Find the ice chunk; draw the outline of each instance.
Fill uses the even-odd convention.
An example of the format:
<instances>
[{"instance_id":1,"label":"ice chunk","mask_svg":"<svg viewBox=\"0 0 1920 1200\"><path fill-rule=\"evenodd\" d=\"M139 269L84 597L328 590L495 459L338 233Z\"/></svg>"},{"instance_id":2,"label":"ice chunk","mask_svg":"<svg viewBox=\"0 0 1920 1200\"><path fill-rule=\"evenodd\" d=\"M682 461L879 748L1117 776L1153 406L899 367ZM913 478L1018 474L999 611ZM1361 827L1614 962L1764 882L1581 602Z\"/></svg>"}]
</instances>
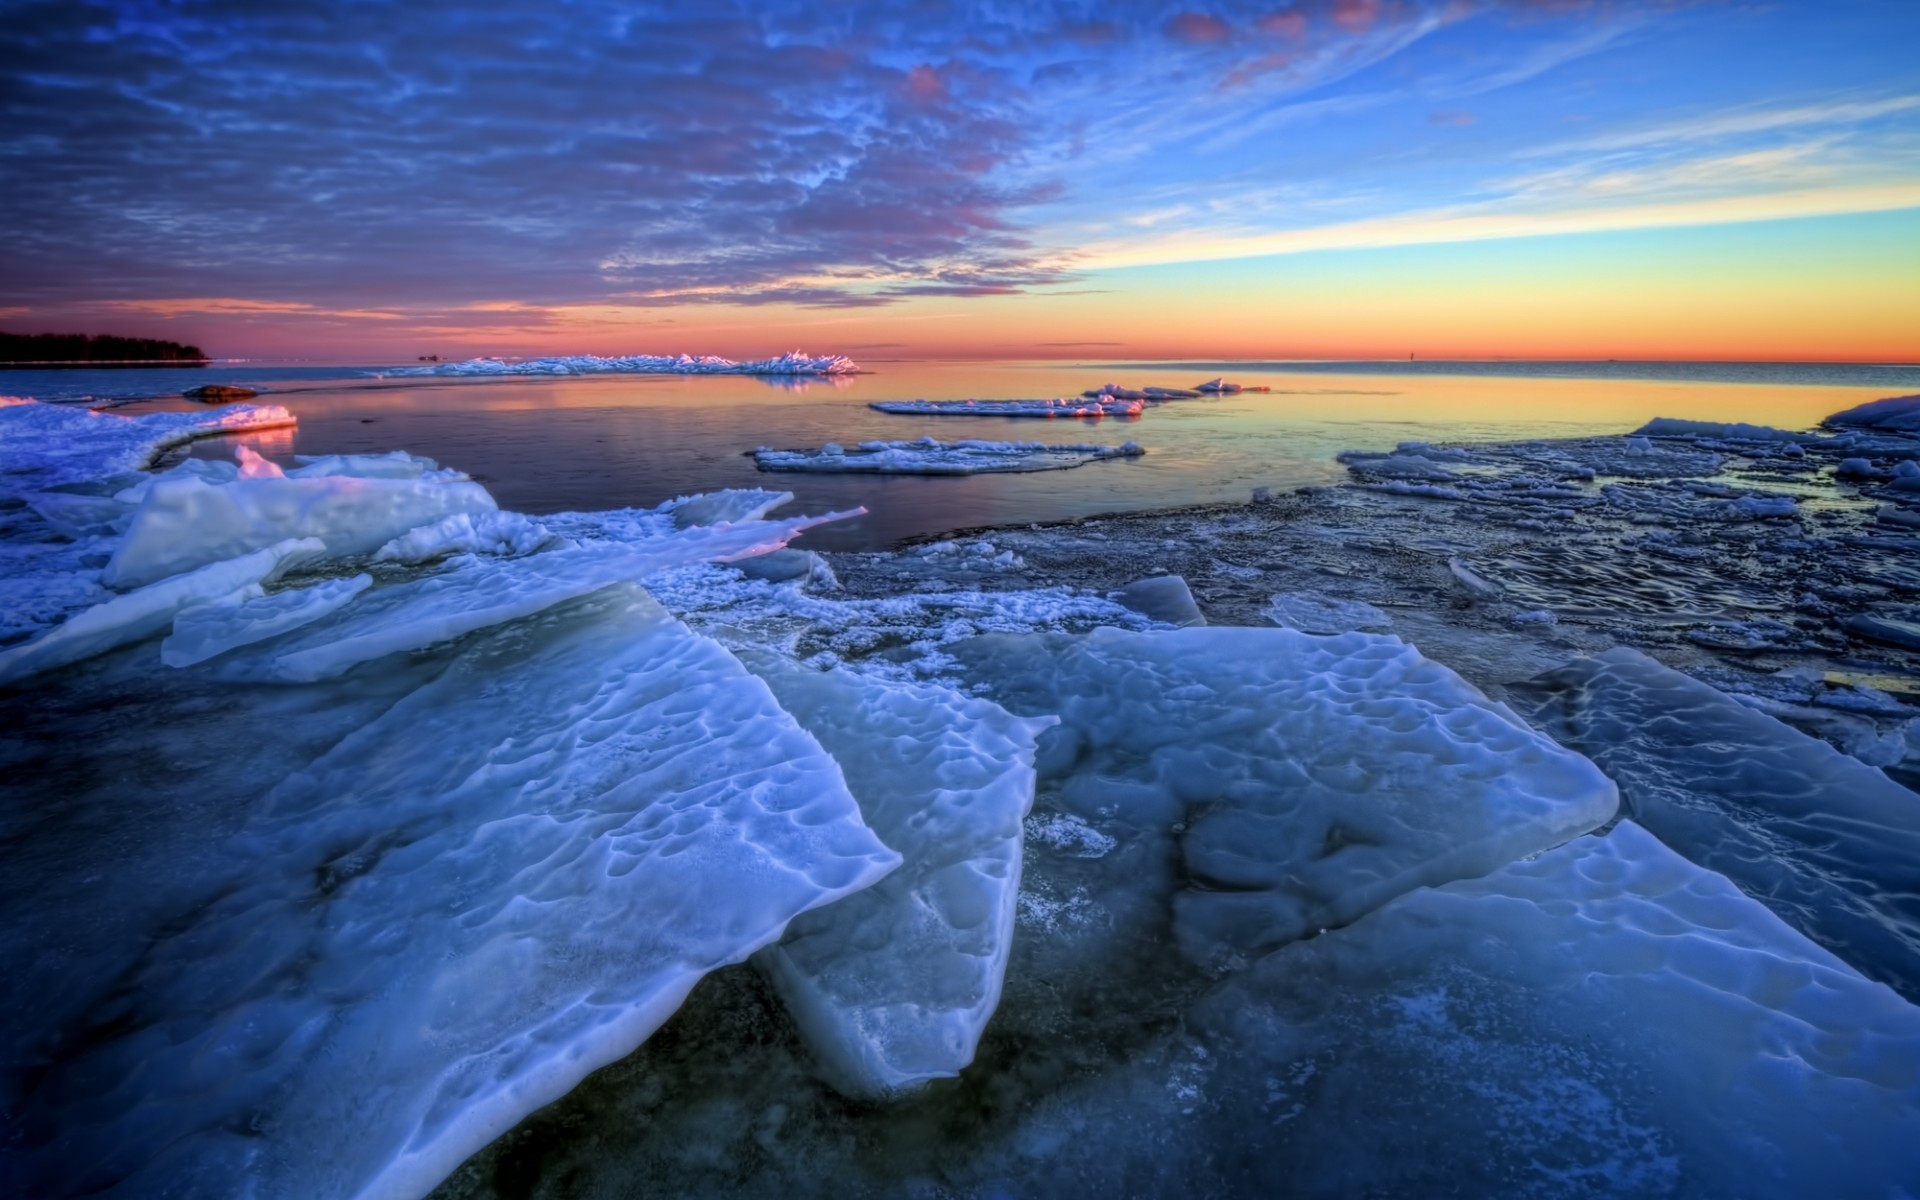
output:
<instances>
[{"instance_id":1,"label":"ice chunk","mask_svg":"<svg viewBox=\"0 0 1920 1200\"><path fill-rule=\"evenodd\" d=\"M1336 634L1359 630L1381 630L1391 625L1391 618L1377 607L1360 601L1343 600L1312 593L1296 593L1274 594L1266 614L1276 625L1315 634Z\"/></svg>"},{"instance_id":2,"label":"ice chunk","mask_svg":"<svg viewBox=\"0 0 1920 1200\"><path fill-rule=\"evenodd\" d=\"M943 443L929 436L909 441L877 441L861 443L852 453L831 442L817 451L785 451L762 447L752 453L761 470L832 473L957 475L1066 469L1101 460L1136 457L1146 452L1134 441L1118 446L965 440Z\"/></svg>"},{"instance_id":3,"label":"ice chunk","mask_svg":"<svg viewBox=\"0 0 1920 1200\"><path fill-rule=\"evenodd\" d=\"M0 406L0 494L19 494L59 485L91 481L149 466L164 450L203 437L295 425L295 417L283 406L239 404L191 413L155 413L132 418L95 410L25 401Z\"/></svg>"},{"instance_id":4,"label":"ice chunk","mask_svg":"<svg viewBox=\"0 0 1920 1200\"><path fill-rule=\"evenodd\" d=\"M1117 417L1138 417L1151 402L1147 400L1125 399L1104 394L1093 398L1069 398L998 400L884 401L871 403L870 408L891 414L930 416L968 416L1058 419Z\"/></svg>"},{"instance_id":5,"label":"ice chunk","mask_svg":"<svg viewBox=\"0 0 1920 1200\"><path fill-rule=\"evenodd\" d=\"M738 362L714 355L638 355L607 357L592 355L559 356L508 362L495 358L479 358L430 366L394 368L389 373L399 375L473 376L615 374L754 375L839 375L860 373L858 364L843 355L814 356L796 350L773 358Z\"/></svg>"},{"instance_id":6,"label":"ice chunk","mask_svg":"<svg viewBox=\"0 0 1920 1200\"><path fill-rule=\"evenodd\" d=\"M113 983L112 1012L49 1042L67 1059L44 1079L11 1135L50 1190L133 1195L422 1197L467 1156L649 1037L704 974L775 941L795 915L873 884L900 862L863 824L837 766L735 659L629 586L472 647L442 673L267 795L229 846L232 877L155 929L150 951Z\"/></svg>"},{"instance_id":7,"label":"ice chunk","mask_svg":"<svg viewBox=\"0 0 1920 1200\"><path fill-rule=\"evenodd\" d=\"M383 545L374 555L374 560L416 564L456 554L522 555L532 553L553 539L547 528L520 514L496 510L474 513L460 512L408 532Z\"/></svg>"},{"instance_id":8,"label":"ice chunk","mask_svg":"<svg viewBox=\"0 0 1920 1200\"><path fill-rule=\"evenodd\" d=\"M515 559L468 557L453 560L443 572L375 592L335 619L314 625L275 647L273 658L256 669L270 677L301 682L329 678L371 659L430 646L497 624L531 615L558 603L625 581L638 581L657 571L702 562L725 562L778 549L806 529L865 510L821 516L699 527L630 543L608 542L555 550Z\"/></svg>"},{"instance_id":9,"label":"ice chunk","mask_svg":"<svg viewBox=\"0 0 1920 1200\"><path fill-rule=\"evenodd\" d=\"M245 445L234 448L238 467L238 477L250 479L267 478L285 478L285 473L279 466Z\"/></svg>"},{"instance_id":10,"label":"ice chunk","mask_svg":"<svg viewBox=\"0 0 1920 1200\"><path fill-rule=\"evenodd\" d=\"M1182 627L1206 625L1206 619L1194 599L1185 579L1177 575L1158 575L1134 581L1118 591L1109 594L1109 599L1125 607L1155 620Z\"/></svg>"},{"instance_id":11,"label":"ice chunk","mask_svg":"<svg viewBox=\"0 0 1920 1200\"><path fill-rule=\"evenodd\" d=\"M488 513L497 507L489 494L477 483L326 476L313 478L245 478L217 486L189 476L156 480L147 490L121 544L103 574L103 583L116 588L135 587L291 537L321 538L329 558L371 554L393 538L456 513Z\"/></svg>"},{"instance_id":12,"label":"ice chunk","mask_svg":"<svg viewBox=\"0 0 1920 1200\"><path fill-rule=\"evenodd\" d=\"M1450 481L1458 478L1455 472L1449 470L1421 451L1397 451L1390 453L1351 451L1341 453L1335 457L1357 475L1395 479Z\"/></svg>"},{"instance_id":13,"label":"ice chunk","mask_svg":"<svg viewBox=\"0 0 1920 1200\"><path fill-rule=\"evenodd\" d=\"M286 473L293 478L319 478L335 476L390 479L426 479L439 482L465 481L470 477L457 470L440 468L434 460L396 450L384 454L312 456L295 456L299 465Z\"/></svg>"},{"instance_id":14,"label":"ice chunk","mask_svg":"<svg viewBox=\"0 0 1920 1200\"><path fill-rule=\"evenodd\" d=\"M1629 821L1605 837L1585 837L1487 876L1406 894L1344 930L1281 949L1201 1003L1189 1022L1219 1066L1209 1083L1210 1169L1247 1193L1315 1197L1366 1195L1725 1195L1786 1200L1809 1196L1894 1196L1920 1169L1920 1011L1813 945L1720 877L1691 864Z\"/></svg>"},{"instance_id":15,"label":"ice chunk","mask_svg":"<svg viewBox=\"0 0 1920 1200\"><path fill-rule=\"evenodd\" d=\"M1639 436L1657 437L1793 444L1807 440L1808 434L1744 423L1725 423L1661 417L1653 419L1636 431Z\"/></svg>"},{"instance_id":16,"label":"ice chunk","mask_svg":"<svg viewBox=\"0 0 1920 1200\"><path fill-rule=\"evenodd\" d=\"M1875 400L1831 415L1824 421L1829 426L1858 427L1907 432L1920 432L1920 394Z\"/></svg>"},{"instance_id":17,"label":"ice chunk","mask_svg":"<svg viewBox=\"0 0 1920 1200\"><path fill-rule=\"evenodd\" d=\"M1212 380L1194 385L1193 391L1204 394L1219 395L1246 392L1266 392L1270 390L1268 387L1243 385L1227 381L1217 376Z\"/></svg>"},{"instance_id":18,"label":"ice chunk","mask_svg":"<svg viewBox=\"0 0 1920 1200\"><path fill-rule=\"evenodd\" d=\"M370 576L363 574L349 578L328 580L310 586L267 594L256 585L222 600L190 607L175 617L173 631L161 645L161 660L170 667L187 667L233 650L278 636L318 620L342 608L373 583Z\"/></svg>"},{"instance_id":19,"label":"ice chunk","mask_svg":"<svg viewBox=\"0 0 1920 1200\"><path fill-rule=\"evenodd\" d=\"M1631 649L1618 648L1547 673L1515 692L1536 706L1537 721L1562 743L1593 758L1621 786L1624 811L1678 851L1711 870L1722 872L1793 925L1870 976L1920 997L1920 915L1911 904L1914 881L1920 879L1920 826L1915 794L1828 745Z\"/></svg>"},{"instance_id":20,"label":"ice chunk","mask_svg":"<svg viewBox=\"0 0 1920 1200\"><path fill-rule=\"evenodd\" d=\"M291 565L312 559L325 551L319 539L288 539L244 555L211 564L117 597L78 613L36 640L0 651L0 683L13 683L49 669L73 663L165 630L187 606L230 597L248 587L269 581Z\"/></svg>"},{"instance_id":21,"label":"ice chunk","mask_svg":"<svg viewBox=\"0 0 1920 1200\"><path fill-rule=\"evenodd\" d=\"M767 513L793 500L794 493L757 489L729 489L679 498L662 505L659 511L670 515L674 527L685 529L763 519Z\"/></svg>"},{"instance_id":22,"label":"ice chunk","mask_svg":"<svg viewBox=\"0 0 1920 1200\"><path fill-rule=\"evenodd\" d=\"M742 560L734 565L748 578L778 583L795 582L814 585L829 590L835 590L840 585L831 567L821 555L812 551L789 548Z\"/></svg>"},{"instance_id":23,"label":"ice chunk","mask_svg":"<svg viewBox=\"0 0 1920 1200\"><path fill-rule=\"evenodd\" d=\"M1008 960L1021 875L1023 822L1033 799L1035 738L1055 720L1016 718L989 701L966 697L943 685L884 682L842 670L811 672L767 659L752 662L782 705L839 761L868 826L905 859L901 868L872 888L797 918L782 941L755 957L778 988L829 1080L843 1093L868 1099L890 1096L927 1080L955 1075L968 1064L999 999Z\"/></svg>"},{"instance_id":24,"label":"ice chunk","mask_svg":"<svg viewBox=\"0 0 1920 1200\"><path fill-rule=\"evenodd\" d=\"M958 656L1016 712L1060 714L1073 753L1041 768L1060 772L1062 793L1099 811L1115 805L1134 825L1173 832L1189 884L1174 900L1174 934L1187 955L1209 967L1244 961L1320 929L1345 924L1407 890L1478 874L1591 829L1614 814L1616 788L1589 762L1557 746L1455 675L1396 638L1355 633L1320 638L1288 629L1209 628L1150 633L1097 630L1085 636L987 637L955 648Z\"/></svg>"}]
</instances>

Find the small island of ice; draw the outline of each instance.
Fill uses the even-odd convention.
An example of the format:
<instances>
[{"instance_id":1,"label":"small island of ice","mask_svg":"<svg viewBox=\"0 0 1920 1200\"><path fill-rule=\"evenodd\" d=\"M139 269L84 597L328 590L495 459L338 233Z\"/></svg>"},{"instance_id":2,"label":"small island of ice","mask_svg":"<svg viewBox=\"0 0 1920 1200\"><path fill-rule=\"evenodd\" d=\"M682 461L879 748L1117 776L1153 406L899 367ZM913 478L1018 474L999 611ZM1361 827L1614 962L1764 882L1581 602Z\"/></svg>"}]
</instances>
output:
<instances>
[{"instance_id":1,"label":"small island of ice","mask_svg":"<svg viewBox=\"0 0 1920 1200\"><path fill-rule=\"evenodd\" d=\"M1146 452L1134 441L1115 446L1088 444L1049 445L1044 443L965 440L942 442L928 436L908 441L873 441L860 443L851 451L831 442L814 451L790 451L761 447L752 453L761 470L798 472L947 475L1044 471L1074 468L1091 462L1138 457Z\"/></svg>"}]
</instances>

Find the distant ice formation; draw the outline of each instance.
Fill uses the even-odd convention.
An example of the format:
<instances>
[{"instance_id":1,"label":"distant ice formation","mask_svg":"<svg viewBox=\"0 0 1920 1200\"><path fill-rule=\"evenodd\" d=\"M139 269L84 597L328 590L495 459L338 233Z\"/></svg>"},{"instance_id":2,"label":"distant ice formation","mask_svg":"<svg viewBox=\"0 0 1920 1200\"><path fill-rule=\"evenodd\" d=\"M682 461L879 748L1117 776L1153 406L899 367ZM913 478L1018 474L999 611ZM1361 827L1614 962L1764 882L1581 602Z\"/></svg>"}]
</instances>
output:
<instances>
[{"instance_id":1,"label":"distant ice formation","mask_svg":"<svg viewBox=\"0 0 1920 1200\"><path fill-rule=\"evenodd\" d=\"M851 451L831 442L815 451L788 451L761 447L752 453L761 470L830 473L957 475L1043 471L1077 467L1090 462L1135 457L1146 453L1135 441L1116 446L1085 444L1048 445L1044 443L967 440L941 442L928 436L908 441L873 441L860 443Z\"/></svg>"},{"instance_id":2,"label":"distant ice formation","mask_svg":"<svg viewBox=\"0 0 1920 1200\"><path fill-rule=\"evenodd\" d=\"M873 402L868 406L878 411L899 415L1004 417L1048 419L1063 419L1116 417L1127 418L1138 417L1151 402L1145 399L1130 399L1104 394L1089 398L1066 398L1019 400L922 400Z\"/></svg>"},{"instance_id":3,"label":"distant ice formation","mask_svg":"<svg viewBox=\"0 0 1920 1200\"><path fill-rule=\"evenodd\" d=\"M639 355L608 357L577 355L509 361L488 357L425 366L393 368L387 374L406 376L503 376L526 375L556 376L602 374L800 376L857 374L862 369L852 359L841 355L814 356L796 350L770 359L739 361L711 355Z\"/></svg>"}]
</instances>

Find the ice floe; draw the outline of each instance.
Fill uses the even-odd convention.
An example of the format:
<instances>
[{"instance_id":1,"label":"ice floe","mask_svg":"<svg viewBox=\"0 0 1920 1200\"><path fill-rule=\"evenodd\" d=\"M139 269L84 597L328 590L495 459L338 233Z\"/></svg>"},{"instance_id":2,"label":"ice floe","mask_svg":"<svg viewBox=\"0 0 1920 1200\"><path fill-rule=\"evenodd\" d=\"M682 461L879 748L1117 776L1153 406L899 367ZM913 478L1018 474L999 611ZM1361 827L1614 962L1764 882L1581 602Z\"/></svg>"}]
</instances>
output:
<instances>
[{"instance_id":1,"label":"ice floe","mask_svg":"<svg viewBox=\"0 0 1920 1200\"><path fill-rule=\"evenodd\" d=\"M1032 802L1034 740L1054 720L1017 718L987 700L963 696L945 685L891 682L840 671L808 671L766 656L750 661L782 704L840 763L867 825L905 860L901 868L871 888L795 919L783 940L755 956L781 993L828 1079L847 1095L882 1099L930 1079L955 1075L973 1059L978 1041L1000 998L1012 938L1022 862L1022 822Z\"/></svg>"},{"instance_id":2,"label":"ice floe","mask_svg":"<svg viewBox=\"0 0 1920 1200\"><path fill-rule=\"evenodd\" d=\"M869 407L878 411L897 415L1063 419L1116 417L1131 418L1140 416L1151 402L1146 399L1127 399L1105 394L1089 398L1019 399L1005 400L938 400L882 401L870 403Z\"/></svg>"},{"instance_id":3,"label":"ice floe","mask_svg":"<svg viewBox=\"0 0 1920 1200\"><path fill-rule=\"evenodd\" d=\"M1391 618L1376 606L1359 601L1338 599L1315 593L1294 592L1274 594L1266 614L1274 624L1308 633L1330 635L1354 631L1383 630L1391 625Z\"/></svg>"},{"instance_id":4,"label":"ice floe","mask_svg":"<svg viewBox=\"0 0 1920 1200\"><path fill-rule=\"evenodd\" d=\"M1593 828L1615 813L1616 788L1591 764L1532 731L1517 717L1397 638L1357 634L1320 638L1288 629L1209 628L1145 634L1099 629L1085 636L987 637L955 649L971 673L1015 712L1057 713L1065 723L1041 768L1065 773L1069 811L1088 818L1113 805L1128 822L1171 838L1189 884L1173 900L1175 938L1188 957L1208 967L1248 961L1286 942L1350 922L1406 890L1479 874Z\"/></svg>"},{"instance_id":5,"label":"ice floe","mask_svg":"<svg viewBox=\"0 0 1920 1200\"><path fill-rule=\"evenodd\" d=\"M607 357L592 355L561 356L511 361L488 357L416 367L393 368L387 374L406 376L498 376L531 375L555 376L603 374L804 376L856 374L861 370L857 363L843 355L817 356L795 351L768 359L737 361L714 355L638 355Z\"/></svg>"},{"instance_id":6,"label":"ice floe","mask_svg":"<svg viewBox=\"0 0 1920 1200\"><path fill-rule=\"evenodd\" d=\"M1906 432L1920 432L1920 394L1886 398L1865 403L1829 416L1825 422L1828 426L1873 429Z\"/></svg>"},{"instance_id":7,"label":"ice floe","mask_svg":"<svg viewBox=\"0 0 1920 1200\"><path fill-rule=\"evenodd\" d=\"M1091 462L1138 457L1146 452L1137 443L1128 442L1120 446L971 440L941 442L929 436L907 441L874 441L859 443L852 451L830 442L815 451L791 451L760 447L752 455L761 470L802 472L949 475L1055 470L1077 467Z\"/></svg>"},{"instance_id":8,"label":"ice floe","mask_svg":"<svg viewBox=\"0 0 1920 1200\"><path fill-rule=\"evenodd\" d=\"M1920 916L1911 905L1914 880L1920 880L1920 807L1913 792L1832 747L1624 646L1536 678L1520 694L1530 698L1535 721L1565 745L1590 757L1621 786L1623 810L1685 856L1727 876L1790 923L1865 973L1920 997Z\"/></svg>"},{"instance_id":9,"label":"ice floe","mask_svg":"<svg viewBox=\"0 0 1920 1200\"><path fill-rule=\"evenodd\" d=\"M900 862L864 825L836 764L732 657L671 619L635 588L616 588L553 621L473 646L444 672L264 797L227 849L233 877L153 933L152 949L116 983L83 1044L72 1044L65 1069L37 1090L14 1142L33 1147L34 1177L63 1189L147 1195L422 1196L469 1155L597 1068L630 1052L672 1013L701 976L773 942L797 914L874 884Z\"/></svg>"}]
</instances>

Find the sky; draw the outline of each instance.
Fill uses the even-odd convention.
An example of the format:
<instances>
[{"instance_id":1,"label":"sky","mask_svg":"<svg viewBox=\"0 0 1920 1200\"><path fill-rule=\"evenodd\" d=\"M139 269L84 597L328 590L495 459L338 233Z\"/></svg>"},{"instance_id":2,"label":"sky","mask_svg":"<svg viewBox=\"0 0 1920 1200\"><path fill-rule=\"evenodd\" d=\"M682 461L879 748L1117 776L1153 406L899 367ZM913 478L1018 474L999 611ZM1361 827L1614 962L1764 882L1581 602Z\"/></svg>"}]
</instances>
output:
<instances>
[{"instance_id":1,"label":"sky","mask_svg":"<svg viewBox=\"0 0 1920 1200\"><path fill-rule=\"evenodd\" d=\"M957 0L648 4L569 0L277 0L273 3L182 0L0 2L7 61L0 74L0 329L166 336L223 356L375 361L429 354L845 352L863 358L1675 358L1920 360L1920 6L1916 0L1343 0L1194 4Z\"/></svg>"}]
</instances>

